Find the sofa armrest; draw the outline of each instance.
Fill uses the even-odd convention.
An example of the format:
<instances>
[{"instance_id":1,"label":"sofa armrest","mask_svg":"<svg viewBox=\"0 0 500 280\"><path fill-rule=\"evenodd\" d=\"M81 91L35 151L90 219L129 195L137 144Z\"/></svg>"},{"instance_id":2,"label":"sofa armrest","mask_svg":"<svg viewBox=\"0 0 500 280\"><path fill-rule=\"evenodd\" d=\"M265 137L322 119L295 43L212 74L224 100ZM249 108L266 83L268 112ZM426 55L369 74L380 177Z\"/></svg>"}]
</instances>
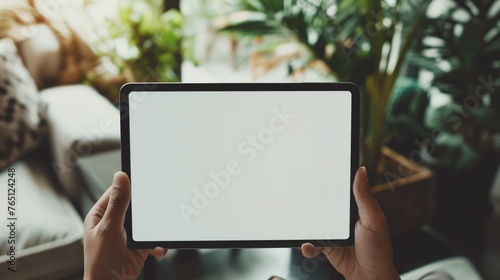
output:
<instances>
[{"instance_id":1,"label":"sofa armrest","mask_svg":"<svg viewBox=\"0 0 500 280\"><path fill-rule=\"evenodd\" d=\"M62 86L46 89L41 92L42 99L47 105L47 113L50 130L49 135L49 143L52 160L51 165L61 184L72 200L76 199L80 195L82 181L79 173L78 158L106 150L120 148L120 137L119 110L98 93L91 87L83 85L71 85L69 86Z\"/></svg>"}]
</instances>

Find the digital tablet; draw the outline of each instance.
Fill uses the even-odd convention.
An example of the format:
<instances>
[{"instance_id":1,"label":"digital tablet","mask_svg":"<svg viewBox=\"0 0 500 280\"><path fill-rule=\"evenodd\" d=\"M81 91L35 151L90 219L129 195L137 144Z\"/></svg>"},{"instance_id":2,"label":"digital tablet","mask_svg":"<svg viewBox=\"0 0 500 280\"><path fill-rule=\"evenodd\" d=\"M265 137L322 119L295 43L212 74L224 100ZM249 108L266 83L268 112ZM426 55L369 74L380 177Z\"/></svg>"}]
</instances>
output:
<instances>
[{"instance_id":1,"label":"digital tablet","mask_svg":"<svg viewBox=\"0 0 500 280\"><path fill-rule=\"evenodd\" d=\"M297 247L306 242L321 246L339 246L352 245L357 211L352 190L355 173L359 165L359 94L356 85L348 83L240 84L130 83L122 87L120 94L122 153L122 169L131 178L131 200L126 217L125 225L129 248L151 248L157 246L168 248L237 248L260 247Z\"/></svg>"}]
</instances>

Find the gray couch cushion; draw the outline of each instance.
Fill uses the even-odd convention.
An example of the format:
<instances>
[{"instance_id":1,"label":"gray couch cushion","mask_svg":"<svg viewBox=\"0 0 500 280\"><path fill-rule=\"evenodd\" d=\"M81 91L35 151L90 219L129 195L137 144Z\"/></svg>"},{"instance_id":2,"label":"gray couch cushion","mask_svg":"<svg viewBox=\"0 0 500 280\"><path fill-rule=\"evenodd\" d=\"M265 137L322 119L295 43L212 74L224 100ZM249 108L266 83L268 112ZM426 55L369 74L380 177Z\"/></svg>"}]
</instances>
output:
<instances>
[{"instance_id":1,"label":"gray couch cushion","mask_svg":"<svg viewBox=\"0 0 500 280\"><path fill-rule=\"evenodd\" d=\"M0 227L0 274L0 279L55 279L62 278L83 270L83 249L82 245L83 231L83 223L76 211L66 197L55 190L53 180L50 179L52 172L42 159L28 158L11 166L16 169L17 181L16 193L17 197L16 212L18 218L16 228L16 273L8 272L7 251L12 244L8 244L5 237L9 235L8 229L5 225ZM0 191L0 209L5 212L1 215L6 223L7 205L7 171L1 171L0 176L0 188L4 191Z\"/></svg>"}]
</instances>

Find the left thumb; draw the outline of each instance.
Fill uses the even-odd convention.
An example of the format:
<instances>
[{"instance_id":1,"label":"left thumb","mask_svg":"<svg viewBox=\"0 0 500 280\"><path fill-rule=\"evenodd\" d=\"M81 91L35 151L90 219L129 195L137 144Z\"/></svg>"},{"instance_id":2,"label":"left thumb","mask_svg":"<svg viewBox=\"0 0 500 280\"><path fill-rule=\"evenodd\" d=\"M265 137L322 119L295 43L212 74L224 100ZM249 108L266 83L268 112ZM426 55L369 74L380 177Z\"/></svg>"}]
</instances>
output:
<instances>
[{"instance_id":1,"label":"left thumb","mask_svg":"<svg viewBox=\"0 0 500 280\"><path fill-rule=\"evenodd\" d=\"M124 222L126 213L130 200L130 183L127 174L122 172L118 172L114 175L113 184L110 188L110 195L106 211L101 222L106 226L113 229L122 229Z\"/></svg>"}]
</instances>

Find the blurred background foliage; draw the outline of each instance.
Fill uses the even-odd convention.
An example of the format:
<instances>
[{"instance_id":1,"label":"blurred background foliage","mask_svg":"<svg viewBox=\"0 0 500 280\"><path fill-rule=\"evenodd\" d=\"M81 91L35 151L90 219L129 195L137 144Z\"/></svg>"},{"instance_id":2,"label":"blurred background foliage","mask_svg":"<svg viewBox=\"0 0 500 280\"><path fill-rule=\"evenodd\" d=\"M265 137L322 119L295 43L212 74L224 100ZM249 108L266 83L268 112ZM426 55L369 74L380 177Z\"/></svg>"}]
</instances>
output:
<instances>
[{"instance_id":1,"label":"blurred background foliage","mask_svg":"<svg viewBox=\"0 0 500 280\"><path fill-rule=\"evenodd\" d=\"M407 133L403 143L410 137L422 139L433 139L437 146L424 149L427 160L434 165L453 169L458 171L471 168L479 163L481 159L495 154L495 134L500 133L500 92L494 89L500 85L500 34L499 30L500 14L500 3L496 1L454 1L454 5L440 16L426 18L419 36L422 40L410 55L410 63L428 71L434 75L430 85L448 97L445 103L438 106L428 108L425 118L406 120L408 126L425 128L425 130L414 130L421 133ZM392 122L399 128L404 129L405 124L401 120Z\"/></svg>"},{"instance_id":2,"label":"blurred background foliage","mask_svg":"<svg viewBox=\"0 0 500 280\"><path fill-rule=\"evenodd\" d=\"M229 1L232 11L225 18L225 25L219 30L237 38L252 37L265 37L269 39L251 46L247 53L270 51L292 40L304 45L310 52L290 62L290 73L304 67L316 68L339 81L357 83L363 93L362 116L362 162L374 171L378 156L379 146L390 145L406 156L417 148L419 163L461 170L472 167L483 156L494 151L494 136L500 127L498 92L492 92L493 84L480 90L480 98L472 98L482 79L499 81L500 75L500 63L499 2L491 0L482 1L462 0L450 1L451 7L436 17L428 16L428 8L432 1L423 0L407 1L323 0L311 1L249 0ZM424 89L420 88L417 75L407 73L414 66L432 73L433 77L430 84ZM436 108L430 106L430 91L437 90L451 97L447 103ZM416 145L414 139L429 139L434 144Z\"/></svg>"},{"instance_id":3,"label":"blurred background foliage","mask_svg":"<svg viewBox=\"0 0 500 280\"><path fill-rule=\"evenodd\" d=\"M123 0L119 5L118 18L111 18L106 21L101 39L98 43L99 54L110 61L108 71L94 76L89 76L89 80L102 92L110 92L107 96L111 95L116 100L119 89L123 83L135 81L140 82L181 82L182 42L184 34L184 17L177 9L171 9L164 11L164 1L152 0Z\"/></svg>"}]
</instances>

